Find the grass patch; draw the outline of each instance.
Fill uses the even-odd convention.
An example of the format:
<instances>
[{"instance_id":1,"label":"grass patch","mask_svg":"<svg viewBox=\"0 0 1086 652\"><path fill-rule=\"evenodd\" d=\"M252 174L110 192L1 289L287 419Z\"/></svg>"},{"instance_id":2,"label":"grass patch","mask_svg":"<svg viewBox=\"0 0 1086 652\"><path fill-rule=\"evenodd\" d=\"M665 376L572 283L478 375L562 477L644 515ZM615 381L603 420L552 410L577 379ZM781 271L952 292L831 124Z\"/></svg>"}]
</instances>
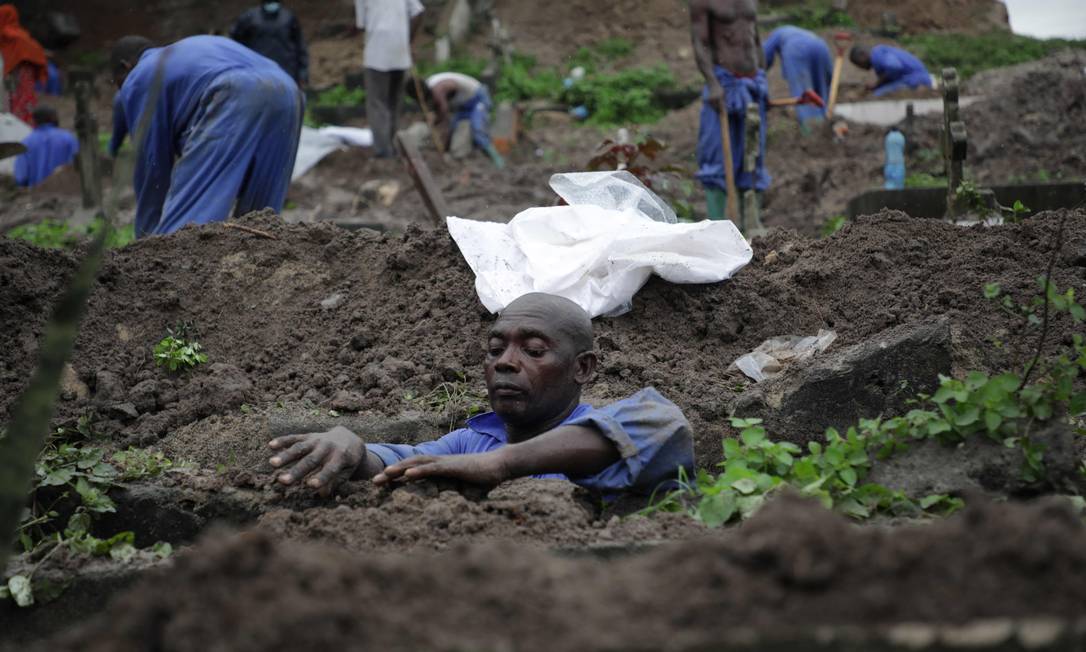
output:
<instances>
[{"instance_id":1,"label":"grass patch","mask_svg":"<svg viewBox=\"0 0 1086 652\"><path fill-rule=\"evenodd\" d=\"M7 237L26 241L41 248L64 249L73 248L83 242L96 236L105 224L103 218L96 218L83 227L76 227L65 221L57 220L46 220L17 227L7 232ZM107 242L107 247L115 249L124 247L135 241L134 224L129 224L113 230Z\"/></svg>"},{"instance_id":2,"label":"grass patch","mask_svg":"<svg viewBox=\"0 0 1086 652\"><path fill-rule=\"evenodd\" d=\"M590 73L567 89L563 84L564 76L558 69L539 66L535 57L516 53L510 63L503 66L494 95L495 102L509 101L518 102L540 100L586 107L589 112L588 124L605 127L622 124L642 124L656 122L666 113L666 109L656 104L655 91L675 88L676 83L673 73L665 66L627 68L610 72L594 72L597 63L626 56L634 46L623 39L606 39L592 49L582 48L571 60L574 65L584 65ZM455 58L443 63L424 66L419 73L425 76L445 71L461 72L478 78L486 62L467 58Z\"/></svg>"},{"instance_id":3,"label":"grass patch","mask_svg":"<svg viewBox=\"0 0 1086 652\"><path fill-rule=\"evenodd\" d=\"M829 1L822 1L818 2L810 2L799 5L783 8L787 18L787 24L814 31L829 28L856 28L857 24L847 13L834 9Z\"/></svg>"},{"instance_id":4,"label":"grass patch","mask_svg":"<svg viewBox=\"0 0 1086 652\"><path fill-rule=\"evenodd\" d=\"M1086 40L1052 39L1039 39L1001 32L977 35L957 34L924 34L903 36L900 40L903 46L921 59L933 74L939 74L944 67L956 67L961 78L966 79L984 70L1015 65L1044 58L1060 50L1068 48L1086 49Z\"/></svg>"}]
</instances>

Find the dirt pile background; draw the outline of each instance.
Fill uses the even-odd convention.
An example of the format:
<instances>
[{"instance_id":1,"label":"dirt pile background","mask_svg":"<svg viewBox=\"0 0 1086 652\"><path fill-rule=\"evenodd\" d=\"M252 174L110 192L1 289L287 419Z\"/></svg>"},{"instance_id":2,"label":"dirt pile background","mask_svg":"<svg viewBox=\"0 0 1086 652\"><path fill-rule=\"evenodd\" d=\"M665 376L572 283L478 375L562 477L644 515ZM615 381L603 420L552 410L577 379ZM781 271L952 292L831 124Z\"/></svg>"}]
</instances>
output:
<instances>
[{"instance_id":1,"label":"dirt pile background","mask_svg":"<svg viewBox=\"0 0 1086 652\"><path fill-rule=\"evenodd\" d=\"M809 628L861 623L869 627L904 622L958 623L973 619L1039 616L1076 618L1086 597L1086 527L1062 505L978 505L947 521L893 531L852 527L839 517L798 499L784 498L769 504L753 520L721 537L671 545L649 553L607 561L562 558L513 544L461 546L443 555L356 555L336 547L283 543L258 533L212 538L180 557L169 573L149 577L90 623L44 645L39 649L96 651L296 648L592 650L702 649L732 639L742 628L772 628L778 638Z\"/></svg>"},{"instance_id":2,"label":"dirt pile background","mask_svg":"<svg viewBox=\"0 0 1086 652\"><path fill-rule=\"evenodd\" d=\"M253 216L243 222L276 236L273 241L221 225L185 229L171 238L151 238L110 254L102 270L82 328L58 416L64 422L89 414L97 430L129 443L146 444L174 435L184 425L194 457L214 446L235 456L217 462L235 464L238 450L254 451L261 416L242 408L299 405L347 415L367 410L391 416L405 411L446 412L398 435L401 441L418 441L457 424L467 406L484 396L481 380L482 338L492 318L477 300L470 271L446 232L412 229L400 236L344 231L330 225L290 226L271 216ZM1023 358L1030 343L982 293L984 283L995 282L1023 302L1036 292L1034 278L1044 270L1059 213L1046 214L1024 224L989 228L964 228L887 213L861 220L828 239L816 241L781 232L755 243L756 259L730 282L704 286L679 286L652 279L636 297L633 312L619 318L596 320L596 342L602 358L599 374L586 399L597 403L621 398L642 387L655 386L682 408L695 427L701 463L716 461L729 401L748 384L728 366L769 337L835 328L842 348L892 327L944 314L951 321L957 365L964 368L1001 368ZM7 240L0 242L0 303L8 307L0 317L0 345L8 352L0 368L0 411L5 414L31 372L41 331L54 295L73 269L75 257ZM211 361L190 372L171 375L153 364L151 350L171 325L191 321ZM1065 242L1053 276L1056 284L1086 292L1086 212L1068 214ZM447 389L460 398L441 399Z\"/></svg>"}]
</instances>

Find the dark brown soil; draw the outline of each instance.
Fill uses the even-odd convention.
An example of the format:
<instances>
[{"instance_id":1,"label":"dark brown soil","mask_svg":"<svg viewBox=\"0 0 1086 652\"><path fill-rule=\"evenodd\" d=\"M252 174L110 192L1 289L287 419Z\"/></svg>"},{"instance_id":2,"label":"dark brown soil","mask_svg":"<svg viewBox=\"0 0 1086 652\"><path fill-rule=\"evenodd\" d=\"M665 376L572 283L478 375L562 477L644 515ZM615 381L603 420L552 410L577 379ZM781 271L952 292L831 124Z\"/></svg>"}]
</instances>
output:
<instances>
[{"instance_id":1,"label":"dark brown soil","mask_svg":"<svg viewBox=\"0 0 1086 652\"><path fill-rule=\"evenodd\" d=\"M445 232L412 230L401 236L346 232L331 226L288 226L266 215L245 222L280 238L274 241L222 226L191 228L169 238L152 238L111 254L100 275L72 362L75 373L57 410L61 422L89 414L99 431L139 445L174 436L182 426L234 414L237 422L211 421L191 437L194 448L175 447L174 452L200 458L199 449L257 453L261 428L246 426L243 405L302 404L347 415L364 410L390 415L414 409L442 383L466 378L466 388L481 395L481 337L491 317L476 299L470 272ZM734 359L772 336L836 329L839 346L857 342L890 327L945 313L951 321L961 368L1003 368L1032 345L981 293L984 283L995 282L1024 302L1035 290L1034 278L1043 271L1059 213L1045 214L1025 224L988 228L965 228L888 213L858 221L830 239L811 241L782 231L755 243L756 259L732 281L710 286L676 286L653 279L636 298L634 310L621 318L596 320L596 333L603 364L587 398L598 403L619 398L650 384L681 405L695 427L701 464L717 460L727 403L743 385L728 368ZM1 344L8 353L0 370L0 410L6 411L31 372L40 331L58 287L73 269L75 257L4 240L0 245ZM190 372L170 374L152 364L151 349L179 321L193 321L211 362ZM1053 277L1058 285L1084 291L1083 250L1086 246L1086 212L1068 214L1064 246ZM459 421L454 400L438 423L417 427L430 436ZM1055 343L1069 326L1058 321ZM1002 350L991 346L991 338L1008 343Z\"/></svg>"},{"instance_id":2,"label":"dark brown soil","mask_svg":"<svg viewBox=\"0 0 1086 652\"><path fill-rule=\"evenodd\" d=\"M852 527L839 517L798 499L785 498L771 503L743 527L713 538L670 545L648 553L605 561L563 558L514 543L463 545L440 555L360 555L336 546L282 542L260 532L208 539L179 558L173 570L148 577L86 625L46 643L40 649L89 651L323 648L474 650L691 650L733 639L737 628L758 628L765 639L781 638L791 632L845 624L875 626L906 622L959 623L975 619L1035 616L1078 618L1086 593L1086 526L1063 505L978 505L947 521L891 531Z\"/></svg>"},{"instance_id":3,"label":"dark brown soil","mask_svg":"<svg viewBox=\"0 0 1086 652\"><path fill-rule=\"evenodd\" d=\"M603 545L680 540L704 535L709 531L685 515L659 514L649 518L619 518L600 512L600 505L585 492L569 482L523 479L504 484L482 495L478 489L456 490L451 486L425 484L389 492L367 486L359 487L340 506L299 511L284 509L268 512L259 520L259 528L275 534L277 538L324 541L349 550L363 552L426 549L445 550L458 543L486 541L513 541L527 546L558 547Z\"/></svg>"}]
</instances>

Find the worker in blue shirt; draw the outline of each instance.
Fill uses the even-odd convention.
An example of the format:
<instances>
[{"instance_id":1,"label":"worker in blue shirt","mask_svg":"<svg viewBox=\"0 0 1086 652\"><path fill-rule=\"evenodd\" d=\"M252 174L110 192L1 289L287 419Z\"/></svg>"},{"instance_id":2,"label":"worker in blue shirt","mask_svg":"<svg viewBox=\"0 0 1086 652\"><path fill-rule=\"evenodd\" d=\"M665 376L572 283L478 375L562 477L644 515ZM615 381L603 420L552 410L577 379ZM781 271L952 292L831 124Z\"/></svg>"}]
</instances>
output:
<instances>
[{"instance_id":1,"label":"worker in blue shirt","mask_svg":"<svg viewBox=\"0 0 1086 652\"><path fill-rule=\"evenodd\" d=\"M933 87L932 78L921 61L910 53L902 49L885 45L880 45L869 48L864 46L854 46L850 51L850 60L857 66L866 70L874 70L877 76L877 81L868 87L875 96L882 96L903 89L914 89L924 87Z\"/></svg>"},{"instance_id":2,"label":"worker in blue shirt","mask_svg":"<svg viewBox=\"0 0 1086 652\"><path fill-rule=\"evenodd\" d=\"M38 185L47 179L58 168L72 163L79 151L79 142L75 135L59 127L57 112L51 107L40 105L33 112L32 117L36 126L32 133L21 142L28 150L16 158L14 164L15 181L18 186L31 187Z\"/></svg>"},{"instance_id":3,"label":"worker in blue shirt","mask_svg":"<svg viewBox=\"0 0 1086 652\"><path fill-rule=\"evenodd\" d=\"M787 25L774 30L763 44L766 71L772 68L775 58L780 55L782 74L787 83L792 97L801 97L806 90L812 90L822 98L828 98L833 71L833 59L830 49L824 40L812 32L796 27ZM809 104L796 105L796 114L801 126L812 120L819 121L825 119L825 108Z\"/></svg>"},{"instance_id":4,"label":"worker in blue shirt","mask_svg":"<svg viewBox=\"0 0 1086 652\"><path fill-rule=\"evenodd\" d=\"M114 127L109 151L115 156L129 133L135 133L150 103L154 102L146 136L141 143L134 143L137 151L134 179L137 198L136 236L172 233L186 225L226 220L233 206L236 216L268 207L280 212L284 204L299 141L304 101L299 87L276 63L225 37L195 36L158 49L143 37L127 36L116 43L111 58L115 84L119 90L114 101Z\"/></svg>"},{"instance_id":5,"label":"worker in blue shirt","mask_svg":"<svg viewBox=\"0 0 1086 652\"><path fill-rule=\"evenodd\" d=\"M581 486L607 494L629 490L647 493L676 478L680 467L692 474L694 461L691 428L679 408L649 387L626 399L599 409L581 403L581 391L597 371L591 320L579 306L565 298L533 292L514 301L503 311L488 333L484 367L491 412L468 420L467 427L418 446L364 443L358 435L340 426L328 432L283 436L269 442L275 452L269 463L281 469L276 480L288 486L305 480L307 486L328 495L339 480L368 478L378 485L431 478L447 478L490 486L517 477L568 479Z\"/></svg>"}]
</instances>

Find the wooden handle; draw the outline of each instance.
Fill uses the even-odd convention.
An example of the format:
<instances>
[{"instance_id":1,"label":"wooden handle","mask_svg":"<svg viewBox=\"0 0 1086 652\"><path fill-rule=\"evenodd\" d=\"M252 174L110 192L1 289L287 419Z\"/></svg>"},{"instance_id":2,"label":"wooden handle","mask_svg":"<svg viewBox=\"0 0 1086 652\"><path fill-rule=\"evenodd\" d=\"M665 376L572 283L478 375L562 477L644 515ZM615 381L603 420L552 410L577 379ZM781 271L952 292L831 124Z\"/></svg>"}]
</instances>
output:
<instances>
[{"instance_id":1,"label":"wooden handle","mask_svg":"<svg viewBox=\"0 0 1086 652\"><path fill-rule=\"evenodd\" d=\"M727 217L738 227L740 223L738 205L738 200L734 166L734 162L730 137L730 128L728 114L726 108L719 115L723 149L727 197L726 198L726 209Z\"/></svg>"},{"instance_id":2,"label":"wooden handle","mask_svg":"<svg viewBox=\"0 0 1086 652\"><path fill-rule=\"evenodd\" d=\"M840 55L836 58L832 80L830 96L826 111L826 115L828 119L832 119L837 101L839 86L843 69L844 57Z\"/></svg>"}]
</instances>

